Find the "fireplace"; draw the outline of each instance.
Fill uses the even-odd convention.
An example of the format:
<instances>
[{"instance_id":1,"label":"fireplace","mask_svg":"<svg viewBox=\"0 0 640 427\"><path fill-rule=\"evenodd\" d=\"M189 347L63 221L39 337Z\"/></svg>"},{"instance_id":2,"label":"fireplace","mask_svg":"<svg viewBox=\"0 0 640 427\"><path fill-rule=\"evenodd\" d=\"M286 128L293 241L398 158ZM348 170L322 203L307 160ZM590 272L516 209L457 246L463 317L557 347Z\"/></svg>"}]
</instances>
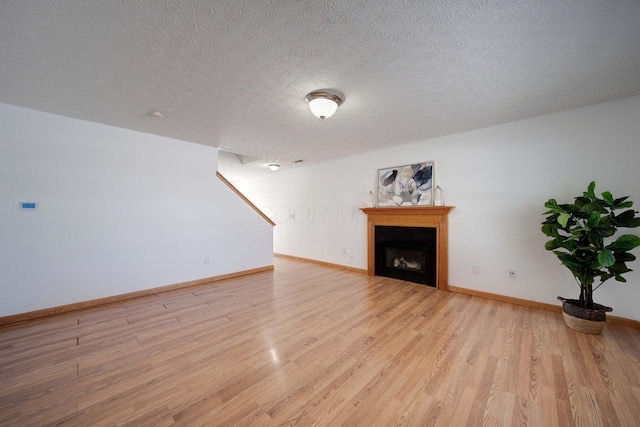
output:
<instances>
[{"instance_id":1,"label":"fireplace","mask_svg":"<svg viewBox=\"0 0 640 427\"><path fill-rule=\"evenodd\" d=\"M435 228L378 226L375 230L375 275L391 277L436 287L436 232Z\"/></svg>"},{"instance_id":2,"label":"fireplace","mask_svg":"<svg viewBox=\"0 0 640 427\"><path fill-rule=\"evenodd\" d=\"M453 206L430 206L428 207L404 207L364 208L360 209L367 215L367 226L368 232L367 243L368 275L395 275L393 277L434 286L440 290L448 290L448 215ZM408 229L409 233L399 237L385 237L386 243L382 244L376 242L376 235L385 234L387 229ZM418 279L415 273L422 274L426 276Z\"/></svg>"}]
</instances>

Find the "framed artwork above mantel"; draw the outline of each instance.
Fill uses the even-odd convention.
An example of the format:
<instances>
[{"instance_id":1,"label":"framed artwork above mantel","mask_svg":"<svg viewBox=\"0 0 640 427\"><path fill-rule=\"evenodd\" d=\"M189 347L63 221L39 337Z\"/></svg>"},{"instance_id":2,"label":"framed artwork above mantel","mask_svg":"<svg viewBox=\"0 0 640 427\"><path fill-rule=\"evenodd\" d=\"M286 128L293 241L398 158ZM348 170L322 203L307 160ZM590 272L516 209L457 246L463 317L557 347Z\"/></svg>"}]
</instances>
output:
<instances>
[{"instance_id":1,"label":"framed artwork above mantel","mask_svg":"<svg viewBox=\"0 0 640 427\"><path fill-rule=\"evenodd\" d=\"M400 207L423 206L432 206L434 203L434 188L433 184L434 170L434 161L425 162L387 168L378 170L377 191L377 207Z\"/></svg>"}]
</instances>

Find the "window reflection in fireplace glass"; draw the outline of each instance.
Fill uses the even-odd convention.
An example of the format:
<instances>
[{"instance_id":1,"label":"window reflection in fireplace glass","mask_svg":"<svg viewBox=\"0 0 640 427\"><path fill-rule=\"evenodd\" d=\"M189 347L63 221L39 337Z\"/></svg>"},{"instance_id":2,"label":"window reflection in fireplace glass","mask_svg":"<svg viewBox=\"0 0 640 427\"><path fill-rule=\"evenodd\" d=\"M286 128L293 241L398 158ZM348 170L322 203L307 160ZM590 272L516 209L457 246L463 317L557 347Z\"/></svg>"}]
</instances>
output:
<instances>
[{"instance_id":1,"label":"window reflection in fireplace glass","mask_svg":"<svg viewBox=\"0 0 640 427\"><path fill-rule=\"evenodd\" d=\"M412 271L418 273L424 273L426 265L426 251L419 249L413 249L397 247L386 247L386 264L387 268L391 268L399 270Z\"/></svg>"}]
</instances>

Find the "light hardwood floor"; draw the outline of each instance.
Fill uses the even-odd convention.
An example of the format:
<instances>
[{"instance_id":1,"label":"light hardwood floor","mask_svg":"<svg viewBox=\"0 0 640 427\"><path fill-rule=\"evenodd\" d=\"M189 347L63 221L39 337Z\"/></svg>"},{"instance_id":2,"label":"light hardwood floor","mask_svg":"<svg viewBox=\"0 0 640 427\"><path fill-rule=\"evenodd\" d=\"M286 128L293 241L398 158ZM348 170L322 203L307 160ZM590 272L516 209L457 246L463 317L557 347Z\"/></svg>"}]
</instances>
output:
<instances>
[{"instance_id":1,"label":"light hardwood floor","mask_svg":"<svg viewBox=\"0 0 640 427\"><path fill-rule=\"evenodd\" d=\"M566 328L558 313L441 291L420 285L276 257L274 271L64 315L0 329L0 426L212 425L299 426L640 426L640 331L608 324L602 336L583 335Z\"/></svg>"}]
</instances>

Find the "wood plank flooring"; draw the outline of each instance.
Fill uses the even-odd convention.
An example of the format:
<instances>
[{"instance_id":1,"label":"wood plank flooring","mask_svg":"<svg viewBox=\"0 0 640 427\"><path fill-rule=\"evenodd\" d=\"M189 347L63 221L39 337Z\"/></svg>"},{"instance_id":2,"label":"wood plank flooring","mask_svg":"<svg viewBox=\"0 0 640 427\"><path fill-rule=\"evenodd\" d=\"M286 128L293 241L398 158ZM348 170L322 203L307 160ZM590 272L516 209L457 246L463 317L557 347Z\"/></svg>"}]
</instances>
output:
<instances>
[{"instance_id":1,"label":"wood plank flooring","mask_svg":"<svg viewBox=\"0 0 640 427\"><path fill-rule=\"evenodd\" d=\"M640 426L640 331L608 323L602 336L583 335L564 327L561 314L437 290L420 285L276 257L274 271L163 294L0 329L0 425L9 426L450 426Z\"/></svg>"}]
</instances>

